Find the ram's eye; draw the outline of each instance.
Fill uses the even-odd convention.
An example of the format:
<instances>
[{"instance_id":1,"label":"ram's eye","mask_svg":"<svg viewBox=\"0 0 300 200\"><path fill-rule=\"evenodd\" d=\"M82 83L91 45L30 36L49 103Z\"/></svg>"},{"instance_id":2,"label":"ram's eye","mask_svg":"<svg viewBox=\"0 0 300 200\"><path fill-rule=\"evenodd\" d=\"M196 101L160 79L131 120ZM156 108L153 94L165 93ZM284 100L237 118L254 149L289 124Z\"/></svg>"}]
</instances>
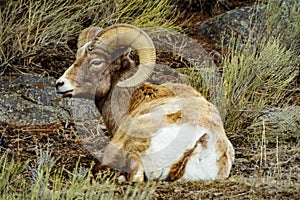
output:
<instances>
[{"instance_id":1,"label":"ram's eye","mask_svg":"<svg viewBox=\"0 0 300 200\"><path fill-rule=\"evenodd\" d=\"M98 60L93 60L91 63L91 65L101 65L103 62L102 61L97 59Z\"/></svg>"}]
</instances>

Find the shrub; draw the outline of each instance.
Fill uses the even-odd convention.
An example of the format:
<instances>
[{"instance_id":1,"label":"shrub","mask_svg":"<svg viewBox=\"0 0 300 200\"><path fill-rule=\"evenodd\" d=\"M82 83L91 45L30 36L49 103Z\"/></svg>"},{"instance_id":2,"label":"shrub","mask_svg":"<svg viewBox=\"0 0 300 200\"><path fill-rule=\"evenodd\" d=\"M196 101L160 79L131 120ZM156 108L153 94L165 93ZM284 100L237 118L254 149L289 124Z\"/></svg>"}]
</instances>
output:
<instances>
[{"instance_id":1,"label":"shrub","mask_svg":"<svg viewBox=\"0 0 300 200\"><path fill-rule=\"evenodd\" d=\"M281 107L291 103L291 95L295 89L290 88L290 86L298 75L297 65L299 62L299 56L295 56L292 52L281 45L278 40L275 39L272 41L265 42L263 46L256 51L252 50L256 47L249 46L244 48L242 52L237 49L231 49L230 52L224 60L223 65L223 76L227 107L226 125L228 130L233 130L245 128L250 125L253 120L260 115L260 112L267 107Z\"/></svg>"},{"instance_id":2,"label":"shrub","mask_svg":"<svg viewBox=\"0 0 300 200\"><path fill-rule=\"evenodd\" d=\"M248 40L245 44L241 43L238 37L233 36L231 44L224 48L227 52L222 63L224 87L227 105L226 126L229 131L239 130L247 127L268 108L277 107L283 107L295 103L291 97L294 92L299 91L296 81L299 71L300 56L296 52L290 41L295 40L297 33L299 33L300 22L295 19L299 9L296 3L291 2L287 3L277 0L271 0L265 8L264 13L264 19L260 22L263 24L255 24L252 26L263 27L260 34L263 38L256 38L250 33Z\"/></svg>"}]
</instances>

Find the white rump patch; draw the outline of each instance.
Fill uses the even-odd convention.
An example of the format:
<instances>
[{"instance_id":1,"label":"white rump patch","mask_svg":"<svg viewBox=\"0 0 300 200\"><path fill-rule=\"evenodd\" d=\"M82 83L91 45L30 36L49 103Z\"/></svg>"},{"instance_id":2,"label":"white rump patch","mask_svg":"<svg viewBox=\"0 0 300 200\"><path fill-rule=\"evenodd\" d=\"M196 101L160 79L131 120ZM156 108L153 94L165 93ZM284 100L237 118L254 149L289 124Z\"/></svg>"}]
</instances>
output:
<instances>
[{"instance_id":1,"label":"white rump patch","mask_svg":"<svg viewBox=\"0 0 300 200\"><path fill-rule=\"evenodd\" d=\"M209 148L204 150L200 145L197 145L197 146L189 160L186 166L184 176L180 179L183 180L212 180L216 179L216 178L218 174L219 168L217 165L217 156L218 156L215 150L215 141L210 140L207 145L208 147Z\"/></svg>"},{"instance_id":2,"label":"white rump patch","mask_svg":"<svg viewBox=\"0 0 300 200\"><path fill-rule=\"evenodd\" d=\"M182 125L172 125L158 130L154 135L151 142L149 149L144 153L142 157L146 174L149 179L155 179L157 178L162 179L166 179L168 175L169 171L173 164L174 164L180 160L186 150L192 149L201 136L208 132L202 128L188 124L184 124Z\"/></svg>"}]
</instances>

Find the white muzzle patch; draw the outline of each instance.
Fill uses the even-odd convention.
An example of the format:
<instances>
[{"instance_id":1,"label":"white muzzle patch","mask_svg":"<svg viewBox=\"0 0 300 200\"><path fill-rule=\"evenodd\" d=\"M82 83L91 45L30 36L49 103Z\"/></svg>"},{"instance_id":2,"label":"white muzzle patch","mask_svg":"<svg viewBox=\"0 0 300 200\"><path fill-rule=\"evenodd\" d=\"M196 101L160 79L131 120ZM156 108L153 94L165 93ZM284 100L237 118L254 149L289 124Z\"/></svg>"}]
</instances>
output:
<instances>
[{"instance_id":1,"label":"white muzzle patch","mask_svg":"<svg viewBox=\"0 0 300 200\"><path fill-rule=\"evenodd\" d=\"M73 90L74 89L72 85L68 79L67 79L63 76L57 80L56 83L56 92L62 94L71 93Z\"/></svg>"}]
</instances>

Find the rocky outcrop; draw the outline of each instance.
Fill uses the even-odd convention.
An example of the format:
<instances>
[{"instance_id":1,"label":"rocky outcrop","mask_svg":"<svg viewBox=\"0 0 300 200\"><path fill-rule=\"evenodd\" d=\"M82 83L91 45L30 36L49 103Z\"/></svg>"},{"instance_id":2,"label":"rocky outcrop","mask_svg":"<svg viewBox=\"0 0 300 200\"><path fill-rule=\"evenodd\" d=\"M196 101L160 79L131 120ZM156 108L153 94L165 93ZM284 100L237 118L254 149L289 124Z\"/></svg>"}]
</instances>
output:
<instances>
[{"instance_id":1,"label":"rocky outcrop","mask_svg":"<svg viewBox=\"0 0 300 200\"><path fill-rule=\"evenodd\" d=\"M244 41L248 39L250 31L254 31L255 37L261 37L260 32L261 27L257 26L261 20L260 16L265 6L252 6L250 7L246 7L239 9L232 10L217 16L209 19L203 22L197 29L198 34L203 37L211 40L215 42L221 46L223 42L224 44L228 44L232 36L235 35L239 37Z\"/></svg>"},{"instance_id":2,"label":"rocky outcrop","mask_svg":"<svg viewBox=\"0 0 300 200\"><path fill-rule=\"evenodd\" d=\"M282 140L295 140L299 139L300 121L300 106L288 106L281 108L267 108L262 111L260 116L256 118L250 126L246 130L250 133L256 134L260 132L264 131L270 141L276 141L276 137Z\"/></svg>"},{"instance_id":3,"label":"rocky outcrop","mask_svg":"<svg viewBox=\"0 0 300 200\"><path fill-rule=\"evenodd\" d=\"M296 1L290 0L283 1L275 1L271 2L267 5L261 4L241 8L232 10L209 19L205 21L196 28L197 32L201 37L209 39L215 42L220 46L228 44L233 36L239 39L241 43L248 41L250 38L250 44L260 42L262 38L268 40L274 37L279 37L284 45L291 48L294 51L299 54L299 45L300 41L297 32L299 25L299 7Z\"/></svg>"},{"instance_id":4,"label":"rocky outcrop","mask_svg":"<svg viewBox=\"0 0 300 200\"><path fill-rule=\"evenodd\" d=\"M95 110L94 102L80 99L63 99L58 96L55 91L55 79L51 77L38 75L32 75L28 74L24 75L20 74L14 74L8 75L6 74L0 78L0 93L1 97L0 102L0 121L9 124L13 124L18 126L31 125L37 125L53 123L59 120L75 120L73 119L79 116L92 117L92 116L97 117L98 113L93 111Z\"/></svg>"}]
</instances>

